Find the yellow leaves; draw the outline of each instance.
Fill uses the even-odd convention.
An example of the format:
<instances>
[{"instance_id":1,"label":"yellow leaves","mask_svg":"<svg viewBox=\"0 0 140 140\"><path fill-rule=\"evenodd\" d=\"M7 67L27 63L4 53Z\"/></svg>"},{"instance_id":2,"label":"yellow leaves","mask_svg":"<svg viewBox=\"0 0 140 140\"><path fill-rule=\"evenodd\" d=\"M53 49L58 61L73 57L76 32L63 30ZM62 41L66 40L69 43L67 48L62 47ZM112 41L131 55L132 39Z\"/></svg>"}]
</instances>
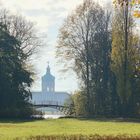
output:
<instances>
[{"instance_id":1,"label":"yellow leaves","mask_svg":"<svg viewBox=\"0 0 140 140\"><path fill-rule=\"evenodd\" d=\"M140 4L140 0L131 0L130 4L133 6L136 5Z\"/></svg>"},{"instance_id":2,"label":"yellow leaves","mask_svg":"<svg viewBox=\"0 0 140 140\"><path fill-rule=\"evenodd\" d=\"M140 11L137 10L133 12L133 16L136 18L140 18Z\"/></svg>"},{"instance_id":3,"label":"yellow leaves","mask_svg":"<svg viewBox=\"0 0 140 140\"><path fill-rule=\"evenodd\" d=\"M113 0L113 4L115 5L116 4L116 0Z\"/></svg>"},{"instance_id":4,"label":"yellow leaves","mask_svg":"<svg viewBox=\"0 0 140 140\"><path fill-rule=\"evenodd\" d=\"M135 5L135 0L132 0L130 3L132 6Z\"/></svg>"},{"instance_id":5,"label":"yellow leaves","mask_svg":"<svg viewBox=\"0 0 140 140\"><path fill-rule=\"evenodd\" d=\"M130 6L132 6L134 10L133 9L133 14L132 15L136 18L140 18L140 0L113 0L113 5L114 3L115 7L118 5L122 7L125 3L126 5L130 4Z\"/></svg>"},{"instance_id":6,"label":"yellow leaves","mask_svg":"<svg viewBox=\"0 0 140 140\"><path fill-rule=\"evenodd\" d=\"M134 9L133 12L133 16L136 18L140 18L140 7L139 9L140 5L139 7L140 3L140 0L131 0L131 7L132 5Z\"/></svg>"},{"instance_id":7,"label":"yellow leaves","mask_svg":"<svg viewBox=\"0 0 140 140\"><path fill-rule=\"evenodd\" d=\"M115 6L120 5L121 7L125 4L126 5L128 5L129 1L130 0L113 0L113 3Z\"/></svg>"},{"instance_id":8,"label":"yellow leaves","mask_svg":"<svg viewBox=\"0 0 140 140\"><path fill-rule=\"evenodd\" d=\"M135 5L139 5L140 4L140 0L113 0L113 4L116 5L117 4L123 6L124 4L128 5L129 4L133 6Z\"/></svg>"}]
</instances>

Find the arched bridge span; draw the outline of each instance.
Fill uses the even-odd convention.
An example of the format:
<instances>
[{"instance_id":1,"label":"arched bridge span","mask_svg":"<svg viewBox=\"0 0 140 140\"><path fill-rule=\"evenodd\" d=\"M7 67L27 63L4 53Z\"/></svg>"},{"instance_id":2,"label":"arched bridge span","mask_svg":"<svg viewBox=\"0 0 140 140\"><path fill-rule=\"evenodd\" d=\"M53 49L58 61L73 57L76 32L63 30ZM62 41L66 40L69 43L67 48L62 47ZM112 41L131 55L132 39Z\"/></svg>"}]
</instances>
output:
<instances>
[{"instance_id":1,"label":"arched bridge span","mask_svg":"<svg viewBox=\"0 0 140 140\"><path fill-rule=\"evenodd\" d=\"M65 114L69 114L70 116L73 109L71 106L72 105L65 105L60 102L54 101L39 101L37 102L32 102L33 106L37 108L48 107L59 110L60 111L64 113Z\"/></svg>"}]
</instances>

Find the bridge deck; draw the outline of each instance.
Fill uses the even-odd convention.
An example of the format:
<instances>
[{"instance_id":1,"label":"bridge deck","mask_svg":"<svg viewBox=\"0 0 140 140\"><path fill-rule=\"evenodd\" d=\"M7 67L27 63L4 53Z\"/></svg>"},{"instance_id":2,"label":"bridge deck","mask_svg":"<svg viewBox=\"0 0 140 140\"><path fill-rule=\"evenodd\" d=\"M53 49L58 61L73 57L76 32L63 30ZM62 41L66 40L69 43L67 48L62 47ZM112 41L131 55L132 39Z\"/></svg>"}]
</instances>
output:
<instances>
[{"instance_id":1,"label":"bridge deck","mask_svg":"<svg viewBox=\"0 0 140 140\"><path fill-rule=\"evenodd\" d=\"M29 102L34 106L37 107L58 107L65 108L69 108L69 106L67 106L60 102L54 101L36 101L38 102L34 101Z\"/></svg>"}]
</instances>

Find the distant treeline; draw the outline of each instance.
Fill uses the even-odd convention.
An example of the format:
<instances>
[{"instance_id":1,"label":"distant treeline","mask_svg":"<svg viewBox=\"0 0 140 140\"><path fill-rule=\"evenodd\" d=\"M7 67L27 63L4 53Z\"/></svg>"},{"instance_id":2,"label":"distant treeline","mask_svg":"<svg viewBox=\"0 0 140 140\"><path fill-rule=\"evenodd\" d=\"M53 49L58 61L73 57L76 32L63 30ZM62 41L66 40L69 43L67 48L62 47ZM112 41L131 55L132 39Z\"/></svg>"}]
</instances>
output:
<instances>
[{"instance_id":1,"label":"distant treeline","mask_svg":"<svg viewBox=\"0 0 140 140\"><path fill-rule=\"evenodd\" d=\"M82 4L78 6L72 14L67 17L63 25L60 29L56 54L59 62L64 63L65 69L67 65L67 70L72 69L75 71L78 77L79 81L80 90L75 93L72 97L71 104L74 108L77 116L99 116L122 117L136 117L140 116L140 38L136 31L135 20L131 14L131 8L129 8L129 4L124 1L121 3L117 3L112 9L112 11L107 10L112 7L106 9L101 7L98 3L96 3L91 0L85 0Z\"/></svg>"}]
</instances>

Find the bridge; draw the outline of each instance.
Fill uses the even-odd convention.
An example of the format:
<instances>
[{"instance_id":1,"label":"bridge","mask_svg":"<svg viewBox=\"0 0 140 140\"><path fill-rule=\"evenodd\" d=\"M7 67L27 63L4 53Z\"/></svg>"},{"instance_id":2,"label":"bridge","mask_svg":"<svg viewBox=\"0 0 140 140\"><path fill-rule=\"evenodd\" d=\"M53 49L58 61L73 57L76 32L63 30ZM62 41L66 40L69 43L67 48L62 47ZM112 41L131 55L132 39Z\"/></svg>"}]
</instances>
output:
<instances>
[{"instance_id":1,"label":"bridge","mask_svg":"<svg viewBox=\"0 0 140 140\"><path fill-rule=\"evenodd\" d=\"M63 103L56 101L47 101L43 100L45 101L40 101L34 102L36 101L33 102L32 100L31 104L36 108L49 107L55 109L56 109L62 112L66 115L69 115L67 114L72 115L73 106L72 108L71 105L64 105Z\"/></svg>"}]
</instances>

